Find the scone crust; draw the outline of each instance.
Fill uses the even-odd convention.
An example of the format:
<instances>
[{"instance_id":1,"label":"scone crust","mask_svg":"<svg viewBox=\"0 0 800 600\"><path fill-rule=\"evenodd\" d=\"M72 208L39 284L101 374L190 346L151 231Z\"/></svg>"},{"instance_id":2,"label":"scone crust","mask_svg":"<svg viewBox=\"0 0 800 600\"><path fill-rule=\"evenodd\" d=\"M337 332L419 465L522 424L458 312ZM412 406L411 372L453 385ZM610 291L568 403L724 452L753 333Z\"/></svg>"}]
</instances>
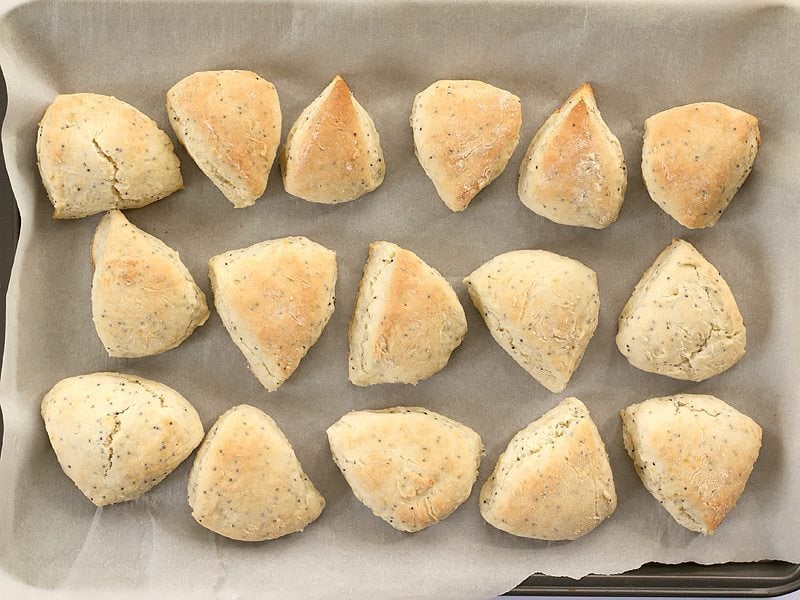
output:
<instances>
[{"instance_id":1,"label":"scone crust","mask_svg":"<svg viewBox=\"0 0 800 600\"><path fill-rule=\"evenodd\" d=\"M522 119L521 100L509 92L480 81L466 80L439 80L416 96L410 119L413 132L415 154L424 170L433 183L439 195L451 211L463 211L477 194L503 172L518 143Z\"/></svg>"},{"instance_id":2,"label":"scone crust","mask_svg":"<svg viewBox=\"0 0 800 600\"><path fill-rule=\"evenodd\" d=\"M383 383L405 383L414 384L433 375L445 367L453 350L460 345L467 331L467 324L464 311L455 292L445 278L412 252L389 242L380 241L371 244L349 329L349 378L352 383L362 386Z\"/></svg>"},{"instance_id":3,"label":"scone crust","mask_svg":"<svg viewBox=\"0 0 800 600\"><path fill-rule=\"evenodd\" d=\"M237 70L197 72L181 80L168 91L166 105L171 125L178 139L198 166L211 180L236 208L250 206L265 193L270 169L276 156L281 135L281 113L278 95L274 85L251 71Z\"/></svg>"},{"instance_id":4,"label":"scone crust","mask_svg":"<svg viewBox=\"0 0 800 600\"><path fill-rule=\"evenodd\" d=\"M543 250L519 250L502 254L490 260L464 279L470 296L496 342L537 381L552 392L563 392L580 362L598 323L600 301L595 272L578 261Z\"/></svg>"},{"instance_id":5,"label":"scone crust","mask_svg":"<svg viewBox=\"0 0 800 600\"><path fill-rule=\"evenodd\" d=\"M621 410L624 444L644 485L681 526L708 536L719 526L740 498L760 451L762 430L753 420L716 397L705 395L680 394L672 396L650 399Z\"/></svg>"},{"instance_id":6,"label":"scone crust","mask_svg":"<svg viewBox=\"0 0 800 600\"><path fill-rule=\"evenodd\" d=\"M560 224L603 229L616 220L623 202L627 184L627 174L621 145L603 120L596 103L591 86L587 83L576 89L562 106L551 115L535 135L520 166L518 189L520 200L533 212Z\"/></svg>"},{"instance_id":7,"label":"scone crust","mask_svg":"<svg viewBox=\"0 0 800 600\"><path fill-rule=\"evenodd\" d=\"M109 356L131 358L155 355L177 347L199 326L205 323L209 315L206 298L179 257L178 253L160 240L132 225L120 211L114 209L101 219L92 241L91 256L94 271L92 285L92 311L95 328Z\"/></svg>"},{"instance_id":8,"label":"scone crust","mask_svg":"<svg viewBox=\"0 0 800 600\"><path fill-rule=\"evenodd\" d=\"M325 501L303 470L289 442L274 420L257 408L247 405L240 405L232 408L219 417L199 449L189 478L188 499L195 520L208 529L228 538L243 541L260 541L273 539L302 530L319 517L325 506Z\"/></svg>"},{"instance_id":9,"label":"scone crust","mask_svg":"<svg viewBox=\"0 0 800 600\"><path fill-rule=\"evenodd\" d=\"M342 472L356 497L379 517L398 530L409 532L419 531L446 518L468 498L476 478L483 448L480 436L470 428L432 411L417 407L395 407L382 410L353 411L328 428L327 433L334 461Z\"/></svg>"},{"instance_id":10,"label":"scone crust","mask_svg":"<svg viewBox=\"0 0 800 600\"><path fill-rule=\"evenodd\" d=\"M284 187L288 193L309 201L323 203L335 203L352 201L375 189L382 183L385 172L385 164L378 133L370 116L353 95L344 79L337 75L321 94L301 114L292 127L281 152L280 161Z\"/></svg>"},{"instance_id":11,"label":"scone crust","mask_svg":"<svg viewBox=\"0 0 800 600\"><path fill-rule=\"evenodd\" d=\"M717 270L690 244L683 240L675 240L657 258L653 264L643 275L621 313L616 343L621 353L637 368L682 380L701 381L718 374L732 367L745 353L746 331L743 319L730 288Z\"/></svg>"},{"instance_id":12,"label":"scone crust","mask_svg":"<svg viewBox=\"0 0 800 600\"><path fill-rule=\"evenodd\" d=\"M209 261L209 274L217 310L232 339L244 354L253 373L268 391L275 391L295 371L301 360L319 338L333 313L337 274L336 253L303 237L288 237L264 242L216 256Z\"/></svg>"},{"instance_id":13,"label":"scone crust","mask_svg":"<svg viewBox=\"0 0 800 600\"><path fill-rule=\"evenodd\" d=\"M58 95L48 108L39 124L36 149L40 175L54 209L53 219L79 218L113 209L130 209L142 207L165 197L184 187L179 162L169 138L154 121L132 106L113 97L88 93Z\"/></svg>"},{"instance_id":14,"label":"scone crust","mask_svg":"<svg viewBox=\"0 0 800 600\"><path fill-rule=\"evenodd\" d=\"M480 508L483 518L494 527L518 536L544 540L574 540L590 532L615 511L617 500L613 477L606 450L598 431L584 404L573 397L566 399L515 435L498 461L492 474L482 488L480 496Z\"/></svg>"},{"instance_id":15,"label":"scone crust","mask_svg":"<svg viewBox=\"0 0 800 600\"><path fill-rule=\"evenodd\" d=\"M60 380L42 399L41 412L50 441L64 472L95 505L102 506L134 499L149 491L177 467L200 443L203 437L203 428L199 416L191 404L176 391L163 384L143 378L119 373L99 372Z\"/></svg>"},{"instance_id":16,"label":"scone crust","mask_svg":"<svg viewBox=\"0 0 800 600\"><path fill-rule=\"evenodd\" d=\"M761 141L760 131L756 117L720 103L702 102L673 108L654 115L645 121L642 161L642 173L645 185L653 201L682 225L691 229L710 227L716 223L750 173Z\"/></svg>"}]
</instances>

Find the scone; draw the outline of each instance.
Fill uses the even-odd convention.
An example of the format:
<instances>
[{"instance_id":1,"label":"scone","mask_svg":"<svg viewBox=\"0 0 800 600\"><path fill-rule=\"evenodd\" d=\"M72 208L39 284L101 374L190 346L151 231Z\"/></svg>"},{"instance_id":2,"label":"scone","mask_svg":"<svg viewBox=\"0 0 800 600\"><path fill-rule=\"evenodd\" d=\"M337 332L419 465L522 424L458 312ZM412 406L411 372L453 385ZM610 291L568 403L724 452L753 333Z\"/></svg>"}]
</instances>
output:
<instances>
[{"instance_id":1,"label":"scone","mask_svg":"<svg viewBox=\"0 0 800 600\"><path fill-rule=\"evenodd\" d=\"M47 109L39 125L36 149L40 175L54 210L53 219L79 218L113 209L129 209L142 207L165 197L184 187L179 162L169 138L154 121L135 108L113 97L88 93L58 95Z\"/></svg>"},{"instance_id":2,"label":"scone","mask_svg":"<svg viewBox=\"0 0 800 600\"><path fill-rule=\"evenodd\" d=\"M269 172L275 159L281 135L281 112L276 87L253 72L238 70L195 72L175 84L167 93L166 107L172 127L178 139L198 166L234 206L238 208L250 206L265 193Z\"/></svg>"},{"instance_id":3,"label":"scone","mask_svg":"<svg viewBox=\"0 0 800 600\"><path fill-rule=\"evenodd\" d=\"M502 254L490 260L464 279L471 298L496 342L537 381L551 392L562 392L580 363L587 346L597 326L600 301L595 272L578 261L542 250L520 250Z\"/></svg>"},{"instance_id":4,"label":"scone","mask_svg":"<svg viewBox=\"0 0 800 600\"><path fill-rule=\"evenodd\" d=\"M717 270L688 242L676 239L657 258L653 264L643 275L621 313L616 341L617 347L633 366L646 371L684 380L701 381L723 372L733 366L745 353L746 333L743 319L730 288Z\"/></svg>"},{"instance_id":5,"label":"scone","mask_svg":"<svg viewBox=\"0 0 800 600\"><path fill-rule=\"evenodd\" d=\"M290 130L280 156L284 187L288 193L308 201L329 204L352 201L377 188L384 181L385 165L378 133L370 116L352 94L344 79L337 75L325 89L300 115Z\"/></svg>"},{"instance_id":6,"label":"scone","mask_svg":"<svg viewBox=\"0 0 800 600\"><path fill-rule=\"evenodd\" d=\"M642 173L645 185L653 201L683 226L693 229L714 226L750 173L761 141L758 120L753 116L720 103L703 102L674 108L658 113L645 121L642 155Z\"/></svg>"},{"instance_id":7,"label":"scone","mask_svg":"<svg viewBox=\"0 0 800 600\"><path fill-rule=\"evenodd\" d=\"M480 436L470 428L432 411L416 407L395 407L382 410L351 411L327 429L327 433L334 461L345 477L355 496L375 514L396 529L414 533L446 518L468 498L476 478L483 448Z\"/></svg>"},{"instance_id":8,"label":"scone","mask_svg":"<svg viewBox=\"0 0 800 600\"><path fill-rule=\"evenodd\" d=\"M52 447L64 472L97 507L135 499L147 492L174 470L200 443L203 437L203 428L199 416L191 404L176 391L160 383L131 375L101 372L62 379L44 397L41 404L41 412Z\"/></svg>"},{"instance_id":9,"label":"scone","mask_svg":"<svg viewBox=\"0 0 800 600\"><path fill-rule=\"evenodd\" d=\"M445 367L453 350L460 345L467 331L466 317L455 291L441 275L412 252L383 241L371 244L349 328L349 378L352 383L361 386L384 383L405 383L414 384L433 375Z\"/></svg>"},{"instance_id":10,"label":"scone","mask_svg":"<svg viewBox=\"0 0 800 600\"><path fill-rule=\"evenodd\" d=\"M687 529L709 535L719 526L740 498L760 451L762 433L760 425L714 396L680 394L673 396L650 399L621 410L624 444L644 485L678 523Z\"/></svg>"},{"instance_id":11,"label":"scone","mask_svg":"<svg viewBox=\"0 0 800 600\"><path fill-rule=\"evenodd\" d=\"M262 242L243 249L230 251L214 257L209 261L209 271L216 308L233 341L246 357L251 371L268 391L275 391L295 370L310 348L316 343L333 312L337 273L336 256L334 252L303 237L289 237Z\"/></svg>"},{"instance_id":12,"label":"scone","mask_svg":"<svg viewBox=\"0 0 800 600\"><path fill-rule=\"evenodd\" d=\"M590 532L615 511L617 500L611 467L602 439L584 404L574 397L566 399L515 435L498 461L492 474L480 492L480 510L483 517L492 526L517 536L545 540L574 540Z\"/></svg>"},{"instance_id":13,"label":"scone","mask_svg":"<svg viewBox=\"0 0 800 600\"><path fill-rule=\"evenodd\" d=\"M113 210L101 219L93 238L91 248L91 258L94 269L92 285L92 313L96 330L109 356L131 358L155 355L177 347L199 326L206 322L209 312L204 295L181 260L177 252L158 239L131 224L120 211Z\"/></svg>"},{"instance_id":14,"label":"scone","mask_svg":"<svg viewBox=\"0 0 800 600\"><path fill-rule=\"evenodd\" d=\"M258 409L248 405L240 405L232 408L219 417L198 450L189 478L188 501L194 518L202 526L222 536L241 541L260 541L273 539L302 530L318 518L325 506L325 501L303 470L288 440L273 419Z\"/></svg>"},{"instance_id":15,"label":"scone","mask_svg":"<svg viewBox=\"0 0 800 600\"><path fill-rule=\"evenodd\" d=\"M591 86L587 83L576 89L562 106L551 115L533 137L520 167L518 193L523 204L535 213L559 224L602 229L616 221L623 202L627 184L626 166L620 143L604 122L597 106Z\"/></svg>"},{"instance_id":16,"label":"scone","mask_svg":"<svg viewBox=\"0 0 800 600\"><path fill-rule=\"evenodd\" d=\"M462 80L442 80L434 83L416 96L410 119L413 135L415 153L425 172L432 181L439 195L451 211L463 211L477 194L503 172L518 143L522 119L521 100L511 93L480 81Z\"/></svg>"}]
</instances>

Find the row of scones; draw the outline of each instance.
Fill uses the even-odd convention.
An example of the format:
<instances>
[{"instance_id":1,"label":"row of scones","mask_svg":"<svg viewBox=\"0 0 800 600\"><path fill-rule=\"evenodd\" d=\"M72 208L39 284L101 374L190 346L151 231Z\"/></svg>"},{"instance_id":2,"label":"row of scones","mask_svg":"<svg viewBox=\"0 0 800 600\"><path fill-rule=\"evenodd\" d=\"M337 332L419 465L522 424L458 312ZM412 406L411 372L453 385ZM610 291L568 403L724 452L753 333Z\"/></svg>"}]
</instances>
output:
<instances>
[{"instance_id":1,"label":"row of scones","mask_svg":"<svg viewBox=\"0 0 800 600\"><path fill-rule=\"evenodd\" d=\"M43 399L41 410L48 436L64 472L97 507L135 499L158 484L199 446L188 480L188 501L196 522L220 535L237 540L262 541L300 531L319 517L326 502L304 471L284 433L270 416L249 405L237 405L221 415L206 436L197 412L181 394L159 382L117 373L95 373L60 380ZM333 459L357 498L396 530L416 532L443 520L468 499L478 475L483 449L482 439L472 428L419 406L349 412L326 430ZM647 400L621 410L624 445L644 485L680 525L705 535L712 534L740 498L760 451L762 429L750 418L714 396L684 394ZM589 533L616 510L617 495L605 445L585 405L576 398L568 398L514 435L479 494L480 515L492 526L516 536L546 540L572 540Z\"/></svg>"},{"instance_id":2,"label":"row of scones","mask_svg":"<svg viewBox=\"0 0 800 600\"><path fill-rule=\"evenodd\" d=\"M252 371L267 391L274 391L289 378L322 333L334 310L337 264L335 252L302 236L265 241L210 258L208 267L216 308L234 343L245 356ZM470 296L496 342L537 381L554 394L564 390L579 364L598 324L600 301L595 271L578 261L543 250L516 250L494 257L463 279ZM359 386L389 383L415 384L442 370L467 333L467 320L455 291L441 274L411 251L384 240L370 245L349 328L349 380ZM718 271L688 241L674 240L643 275L621 313L616 343L621 353L637 368L679 379L701 381L727 370L745 354L746 329L732 292ZM210 316L205 297L174 249L129 222L121 211L113 210L101 219L92 242L92 313L97 333L110 357L136 358L162 353L179 345Z\"/></svg>"},{"instance_id":3,"label":"row of scones","mask_svg":"<svg viewBox=\"0 0 800 600\"><path fill-rule=\"evenodd\" d=\"M148 116L116 98L88 93L59 95L47 109L39 127L37 145L38 166L57 219L77 218L109 210L137 208L166 197L184 186L178 160L169 137ZM195 162L236 208L250 206L265 193L268 177L281 142L281 108L275 86L251 71L229 70L193 73L167 91L167 111L174 134ZM716 102L702 102L665 110L645 120L641 175L653 201L687 228L713 227L751 171L761 139L756 117ZM627 173L621 145L603 120L590 86L586 83L573 92L534 135L520 167L518 197L528 209L556 223L601 229L617 220L627 186ZM461 211L505 169L519 141L522 113L520 97L478 80L440 80L416 95L410 118L415 154L445 205L453 211ZM299 116L286 137L279 158L285 191L307 201L332 204L354 200L376 189L384 181L385 165L379 135L369 114L355 98L343 79L337 76Z\"/></svg>"}]
</instances>

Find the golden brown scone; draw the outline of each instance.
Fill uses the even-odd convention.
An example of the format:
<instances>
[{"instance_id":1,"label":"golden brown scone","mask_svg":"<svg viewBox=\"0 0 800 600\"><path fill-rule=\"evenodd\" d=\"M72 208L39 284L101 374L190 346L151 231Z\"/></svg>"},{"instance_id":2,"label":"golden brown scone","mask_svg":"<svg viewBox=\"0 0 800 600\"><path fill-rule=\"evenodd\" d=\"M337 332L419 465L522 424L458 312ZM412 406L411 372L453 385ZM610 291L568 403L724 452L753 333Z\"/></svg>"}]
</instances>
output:
<instances>
[{"instance_id":1,"label":"golden brown scone","mask_svg":"<svg viewBox=\"0 0 800 600\"><path fill-rule=\"evenodd\" d=\"M58 95L48 108L39 124L37 143L38 166L43 183L54 209L53 219L79 218L113 209L139 208L163 198L184 187L179 162L169 138L154 121L135 108L113 97L87 93Z\"/></svg>"},{"instance_id":2,"label":"golden brown scone","mask_svg":"<svg viewBox=\"0 0 800 600\"><path fill-rule=\"evenodd\" d=\"M284 187L288 193L309 201L330 204L354 200L375 189L384 181L385 165L378 133L370 116L354 97L343 78L337 75L319 96L303 111L290 130L280 156Z\"/></svg>"},{"instance_id":3,"label":"golden brown scone","mask_svg":"<svg viewBox=\"0 0 800 600\"><path fill-rule=\"evenodd\" d=\"M743 319L730 288L717 270L690 244L683 240L675 240L657 258L653 264L643 275L621 313L616 343L621 353L637 368L682 380L701 381L723 372L733 366L745 354L746 332Z\"/></svg>"},{"instance_id":4,"label":"golden brown scone","mask_svg":"<svg viewBox=\"0 0 800 600\"><path fill-rule=\"evenodd\" d=\"M188 500L194 518L202 526L222 536L241 541L260 541L273 539L302 530L318 518L325 506L325 501L303 470L288 440L273 419L258 409L248 405L238 405L221 415L209 432L198 451L189 477Z\"/></svg>"},{"instance_id":5,"label":"golden brown scone","mask_svg":"<svg viewBox=\"0 0 800 600\"><path fill-rule=\"evenodd\" d=\"M138 498L159 483L181 463L203 439L203 428L198 414L189 402L176 391L160 383L131 375L101 372L62 379L46 394L41 403L41 412L52 447L64 472L95 505L102 506Z\"/></svg>"},{"instance_id":6,"label":"golden brown scone","mask_svg":"<svg viewBox=\"0 0 800 600\"><path fill-rule=\"evenodd\" d=\"M226 70L193 73L176 84L168 91L166 106L172 127L178 139L199 167L236 208L251 206L265 192L269 173L277 152L281 134L281 113L278 96L274 85L250 71Z\"/></svg>"},{"instance_id":7,"label":"golden brown scone","mask_svg":"<svg viewBox=\"0 0 800 600\"><path fill-rule=\"evenodd\" d=\"M563 105L551 115L533 137L520 168L518 194L524 205L534 212L559 224L603 229L615 221L622 205L627 185L627 174L621 145L602 119L590 85L586 83L574 91Z\"/></svg>"},{"instance_id":8,"label":"golden brown scone","mask_svg":"<svg viewBox=\"0 0 800 600\"><path fill-rule=\"evenodd\" d=\"M621 410L624 444L644 485L679 524L693 531L709 535L719 526L740 498L760 451L762 432L759 425L718 398L708 395L679 394L674 396L650 399Z\"/></svg>"},{"instance_id":9,"label":"golden brown scone","mask_svg":"<svg viewBox=\"0 0 800 600\"><path fill-rule=\"evenodd\" d=\"M253 373L268 391L275 391L295 370L301 360L318 339L333 312L337 269L335 252L303 237L289 237L262 242L243 249L230 251L214 257L209 262L209 272L217 310L233 341L244 354Z\"/></svg>"},{"instance_id":10,"label":"golden brown scone","mask_svg":"<svg viewBox=\"0 0 800 600\"><path fill-rule=\"evenodd\" d=\"M652 199L666 212L685 227L693 229L713 226L749 175L761 142L758 120L752 115L716 102L704 102L673 108L646 119L642 155L642 174L647 189Z\"/></svg>"},{"instance_id":11,"label":"golden brown scone","mask_svg":"<svg viewBox=\"0 0 800 600\"><path fill-rule=\"evenodd\" d=\"M205 297L176 252L161 241L131 224L120 211L113 210L101 219L92 241L91 256L94 272L92 284L92 306L93 320L99 337L110 357L137 358L161 353L178 346L199 326L205 323L209 315Z\"/></svg>"},{"instance_id":12,"label":"golden brown scone","mask_svg":"<svg viewBox=\"0 0 800 600\"><path fill-rule=\"evenodd\" d=\"M466 317L455 291L441 275L412 252L389 242L382 241L371 244L349 328L349 378L352 383L361 386L383 383L416 383L433 375L445 367L453 350L460 345L467 331Z\"/></svg>"},{"instance_id":13,"label":"golden brown scone","mask_svg":"<svg viewBox=\"0 0 800 600\"><path fill-rule=\"evenodd\" d=\"M440 197L451 211L463 211L477 194L503 172L518 143L522 119L521 100L509 92L479 81L463 80L439 80L418 94L415 98L410 120L413 133L415 153L427 175L432 181Z\"/></svg>"},{"instance_id":14,"label":"golden brown scone","mask_svg":"<svg viewBox=\"0 0 800 600\"><path fill-rule=\"evenodd\" d=\"M590 532L615 511L617 500L611 467L602 439L584 404L573 397L566 399L515 435L498 461L492 474L480 492L480 508L483 518L494 527L518 536L544 540L574 540Z\"/></svg>"},{"instance_id":15,"label":"golden brown scone","mask_svg":"<svg viewBox=\"0 0 800 600\"><path fill-rule=\"evenodd\" d=\"M470 428L432 411L417 407L395 407L382 410L351 411L327 429L333 460L342 472L357 499L397 530L416 532L446 518L468 498L476 478L483 448L480 436Z\"/></svg>"},{"instance_id":16,"label":"golden brown scone","mask_svg":"<svg viewBox=\"0 0 800 600\"><path fill-rule=\"evenodd\" d=\"M464 279L472 301L480 312L492 336L505 351L537 381L552 392L562 392L580 363L586 348L597 326L600 301L595 272L578 261L542 250L520 250L502 254L490 260Z\"/></svg>"}]
</instances>

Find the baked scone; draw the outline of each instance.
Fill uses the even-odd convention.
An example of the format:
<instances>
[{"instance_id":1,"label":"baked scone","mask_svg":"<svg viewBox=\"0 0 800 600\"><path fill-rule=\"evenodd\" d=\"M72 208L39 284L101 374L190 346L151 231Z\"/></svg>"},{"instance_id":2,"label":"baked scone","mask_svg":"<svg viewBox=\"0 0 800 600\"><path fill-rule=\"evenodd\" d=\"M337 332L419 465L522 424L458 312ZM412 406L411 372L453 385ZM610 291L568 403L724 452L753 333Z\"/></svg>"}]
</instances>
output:
<instances>
[{"instance_id":1,"label":"baked scone","mask_svg":"<svg viewBox=\"0 0 800 600\"><path fill-rule=\"evenodd\" d=\"M644 485L678 523L687 529L709 535L719 526L740 498L760 451L762 430L753 420L714 396L680 394L674 396L653 398L621 410L624 444Z\"/></svg>"},{"instance_id":2,"label":"baked scone","mask_svg":"<svg viewBox=\"0 0 800 600\"><path fill-rule=\"evenodd\" d=\"M464 279L470 296L496 342L537 381L551 392L562 392L580 363L586 348L597 326L600 301L595 272L578 261L543 250L520 250L502 254L490 260Z\"/></svg>"},{"instance_id":3,"label":"baked scone","mask_svg":"<svg viewBox=\"0 0 800 600\"><path fill-rule=\"evenodd\" d=\"M178 253L160 240L131 224L120 211L114 210L105 215L97 226L91 245L91 258L94 269L92 285L92 313L96 330L109 356L131 358L155 355L177 347L199 326L205 323L209 315L206 298L179 257Z\"/></svg>"},{"instance_id":4,"label":"baked scone","mask_svg":"<svg viewBox=\"0 0 800 600\"><path fill-rule=\"evenodd\" d=\"M199 416L191 404L176 391L160 383L135 376L116 373L99 372L60 380L42 399L41 412L52 447L64 472L88 499L99 507L138 498L159 483L181 463L200 443L203 437L203 428Z\"/></svg>"},{"instance_id":5,"label":"baked scone","mask_svg":"<svg viewBox=\"0 0 800 600\"><path fill-rule=\"evenodd\" d=\"M295 370L301 360L318 339L333 313L337 272L336 253L303 237L288 237L258 243L249 247L220 254L209 261L209 272L216 308L233 341L246 357L251 371L268 391L275 391Z\"/></svg>"},{"instance_id":6,"label":"baked scone","mask_svg":"<svg viewBox=\"0 0 800 600\"><path fill-rule=\"evenodd\" d=\"M642 155L642 172L645 185L653 201L683 226L693 229L714 226L750 173L761 141L758 120L752 115L716 102L703 102L674 108L658 113L645 121Z\"/></svg>"},{"instance_id":7,"label":"baked scone","mask_svg":"<svg viewBox=\"0 0 800 600\"><path fill-rule=\"evenodd\" d=\"M325 506L325 501L303 470L289 442L274 420L257 408L247 405L239 405L230 409L218 418L198 450L189 478L188 501L194 518L202 526L222 536L241 541L260 541L273 539L302 530L318 518Z\"/></svg>"},{"instance_id":8,"label":"baked scone","mask_svg":"<svg viewBox=\"0 0 800 600\"><path fill-rule=\"evenodd\" d=\"M380 241L371 243L349 329L349 378L352 383L361 386L384 383L416 383L433 375L445 367L453 350L460 345L467 331L466 317L456 294L446 279L412 252L389 242Z\"/></svg>"},{"instance_id":9,"label":"baked scone","mask_svg":"<svg viewBox=\"0 0 800 600\"><path fill-rule=\"evenodd\" d=\"M139 208L161 199L184 187L179 162L169 138L154 121L135 108L113 97L89 93L58 95L48 108L39 124L37 143L38 166L43 183L54 209L53 219L79 218L113 209Z\"/></svg>"},{"instance_id":10,"label":"baked scone","mask_svg":"<svg viewBox=\"0 0 800 600\"><path fill-rule=\"evenodd\" d=\"M468 498L476 478L483 448L480 436L470 428L427 409L415 407L395 407L382 410L351 411L327 429L327 433L334 461L342 472L356 497L376 515L398 530L414 533L446 518Z\"/></svg>"},{"instance_id":11,"label":"baked scone","mask_svg":"<svg viewBox=\"0 0 800 600\"><path fill-rule=\"evenodd\" d=\"M627 184L627 173L621 145L602 119L590 85L586 83L573 92L564 104L549 117L533 137L520 167L518 193L523 204L537 214L559 224L602 229L616 221L623 202Z\"/></svg>"},{"instance_id":12,"label":"baked scone","mask_svg":"<svg viewBox=\"0 0 800 600\"><path fill-rule=\"evenodd\" d=\"M566 399L515 435L498 461L492 474L480 492L480 510L483 517L492 526L517 536L545 540L574 540L590 532L615 511L617 500L611 467L602 439L584 404L575 397Z\"/></svg>"},{"instance_id":13,"label":"baked scone","mask_svg":"<svg viewBox=\"0 0 800 600\"><path fill-rule=\"evenodd\" d=\"M646 371L684 380L701 381L723 372L733 366L745 353L746 333L743 319L730 288L717 270L687 241L676 239L661 253L640 279L619 318L619 328L616 338L617 347L633 366Z\"/></svg>"},{"instance_id":14,"label":"baked scone","mask_svg":"<svg viewBox=\"0 0 800 600\"><path fill-rule=\"evenodd\" d=\"M511 93L480 81L462 80L439 80L416 96L410 119L413 135L415 153L425 172L432 181L439 195L451 211L463 211L477 194L503 172L518 143L522 119L521 100Z\"/></svg>"},{"instance_id":15,"label":"baked scone","mask_svg":"<svg viewBox=\"0 0 800 600\"><path fill-rule=\"evenodd\" d=\"M236 208L251 206L266 190L269 172L275 159L281 135L281 113L278 95L274 85L250 71L234 70L196 72L175 84L167 93L166 107L172 127L178 139L201 170Z\"/></svg>"},{"instance_id":16,"label":"baked scone","mask_svg":"<svg viewBox=\"0 0 800 600\"><path fill-rule=\"evenodd\" d=\"M354 97L344 79L337 75L319 96L303 111L290 130L280 156L284 187L288 193L308 201L331 204L354 200L376 189L382 182L386 170L378 133L370 116Z\"/></svg>"}]
</instances>

